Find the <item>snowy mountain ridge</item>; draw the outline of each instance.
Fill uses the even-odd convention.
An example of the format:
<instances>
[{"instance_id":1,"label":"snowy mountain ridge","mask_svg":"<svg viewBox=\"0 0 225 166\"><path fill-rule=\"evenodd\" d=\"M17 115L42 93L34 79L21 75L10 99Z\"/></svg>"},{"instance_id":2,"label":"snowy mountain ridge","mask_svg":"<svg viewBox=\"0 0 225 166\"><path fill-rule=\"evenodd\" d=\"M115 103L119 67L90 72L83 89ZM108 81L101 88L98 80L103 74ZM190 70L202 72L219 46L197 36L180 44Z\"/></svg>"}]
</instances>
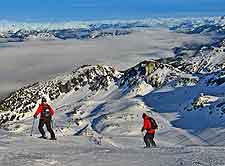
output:
<instances>
[{"instance_id":1,"label":"snowy mountain ridge","mask_svg":"<svg viewBox=\"0 0 225 166\"><path fill-rule=\"evenodd\" d=\"M169 27L173 27L177 25L186 25L195 26L193 25L198 26L206 24L206 23L211 24L224 25L225 21L224 17L215 16L213 17L196 17L172 18L174 17L168 18L150 18L134 20L113 20L91 21L78 21L58 22L54 23L48 22L15 22L4 20L0 20L0 32L7 32L9 31L14 32L18 31L22 29L27 30L37 30L35 31L42 30L53 30L74 29L87 29L92 27L101 28L114 28L119 28L140 27L153 27L159 25L164 25Z\"/></svg>"},{"instance_id":2,"label":"snowy mountain ridge","mask_svg":"<svg viewBox=\"0 0 225 166\"><path fill-rule=\"evenodd\" d=\"M40 98L44 95L48 95L49 100L54 100L58 98L62 94L67 93L73 90L77 91L81 88L87 85L89 86L88 88L92 91L97 91L101 89L106 89L112 81L118 77L119 73L114 69L110 67L98 65L94 66L86 65L88 66L81 67L77 69L73 72L64 76L58 76L57 78L44 82L41 81L29 86L23 88L13 93L7 98L1 102L1 111L8 110L7 112L3 112L1 116L0 124L3 124L9 121L20 120L20 118L26 118L26 113L32 112Z\"/></svg>"},{"instance_id":3,"label":"snowy mountain ridge","mask_svg":"<svg viewBox=\"0 0 225 166\"><path fill-rule=\"evenodd\" d=\"M174 54L177 56L166 59L162 59L162 61L172 65L174 67L191 74L197 73L200 74L207 74L219 71L223 69L224 69L224 58L225 50L224 39L220 39L219 41L205 45L197 45L193 44L187 45L187 44L181 47L178 47L174 48Z\"/></svg>"}]
</instances>

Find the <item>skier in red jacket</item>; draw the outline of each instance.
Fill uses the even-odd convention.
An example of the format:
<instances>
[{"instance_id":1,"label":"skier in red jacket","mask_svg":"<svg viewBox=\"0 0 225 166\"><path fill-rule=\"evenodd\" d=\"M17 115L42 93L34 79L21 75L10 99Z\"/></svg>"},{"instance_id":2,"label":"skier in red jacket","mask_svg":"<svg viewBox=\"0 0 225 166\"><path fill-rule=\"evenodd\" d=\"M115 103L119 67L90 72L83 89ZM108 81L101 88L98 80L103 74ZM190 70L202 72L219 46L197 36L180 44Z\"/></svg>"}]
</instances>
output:
<instances>
[{"instance_id":1,"label":"skier in red jacket","mask_svg":"<svg viewBox=\"0 0 225 166\"><path fill-rule=\"evenodd\" d=\"M142 116L142 117L144 120L144 124L141 130L143 132L145 130L147 131L144 137L144 141L146 145L146 148L150 148L150 145L151 143L152 147L156 147L156 144L154 140L155 131L156 130L152 128L152 125L150 119L149 119L150 117L145 114L144 112Z\"/></svg>"},{"instance_id":2,"label":"skier in red jacket","mask_svg":"<svg viewBox=\"0 0 225 166\"><path fill-rule=\"evenodd\" d=\"M48 139L46 138L48 137L46 137L44 129L43 128L45 124L47 129L51 135L51 140L56 140L55 134L51 126L51 123L52 117L54 114L54 112L52 108L48 103L47 105L47 101L43 96L42 101L42 102L39 106L37 110L34 115L35 120L39 114L41 114L40 117L39 124L38 128L42 136L40 138Z\"/></svg>"}]
</instances>

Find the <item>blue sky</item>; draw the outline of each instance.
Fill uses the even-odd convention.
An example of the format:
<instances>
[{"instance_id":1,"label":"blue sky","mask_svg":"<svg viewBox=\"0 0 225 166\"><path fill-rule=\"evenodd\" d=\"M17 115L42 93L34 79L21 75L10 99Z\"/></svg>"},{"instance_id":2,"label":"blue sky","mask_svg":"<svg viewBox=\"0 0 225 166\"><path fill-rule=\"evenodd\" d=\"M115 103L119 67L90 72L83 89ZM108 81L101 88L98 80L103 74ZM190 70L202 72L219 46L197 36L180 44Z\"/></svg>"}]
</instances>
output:
<instances>
[{"instance_id":1,"label":"blue sky","mask_svg":"<svg viewBox=\"0 0 225 166\"><path fill-rule=\"evenodd\" d=\"M0 19L14 20L39 21L57 21L80 20L88 20L111 19L125 19L142 18L154 16L184 16L193 15L197 16L208 15L220 15L225 14L225 0L1 0L0 11Z\"/></svg>"}]
</instances>

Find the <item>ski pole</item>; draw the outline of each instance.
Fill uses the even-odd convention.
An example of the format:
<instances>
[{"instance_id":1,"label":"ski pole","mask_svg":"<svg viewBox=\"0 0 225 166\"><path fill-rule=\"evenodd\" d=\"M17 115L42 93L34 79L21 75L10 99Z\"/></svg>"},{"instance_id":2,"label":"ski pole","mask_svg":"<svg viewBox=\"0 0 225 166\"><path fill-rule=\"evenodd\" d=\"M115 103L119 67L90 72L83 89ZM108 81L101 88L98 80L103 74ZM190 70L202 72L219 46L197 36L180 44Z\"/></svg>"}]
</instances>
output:
<instances>
[{"instance_id":1,"label":"ski pole","mask_svg":"<svg viewBox=\"0 0 225 166\"><path fill-rule=\"evenodd\" d=\"M31 136L32 136L34 125L35 121L35 117L33 120L31 131L30 137Z\"/></svg>"}]
</instances>

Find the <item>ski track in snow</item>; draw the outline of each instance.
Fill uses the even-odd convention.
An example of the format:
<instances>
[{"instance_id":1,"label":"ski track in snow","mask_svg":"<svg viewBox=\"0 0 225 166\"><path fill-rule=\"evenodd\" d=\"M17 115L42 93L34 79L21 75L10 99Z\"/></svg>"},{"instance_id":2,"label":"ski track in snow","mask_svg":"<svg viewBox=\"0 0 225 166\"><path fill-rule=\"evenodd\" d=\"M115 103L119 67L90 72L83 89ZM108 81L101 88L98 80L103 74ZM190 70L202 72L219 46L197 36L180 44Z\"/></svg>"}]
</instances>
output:
<instances>
[{"instance_id":1,"label":"ski track in snow","mask_svg":"<svg viewBox=\"0 0 225 166\"><path fill-rule=\"evenodd\" d=\"M179 165L192 166L220 166L225 165L225 161L224 157L225 149L224 147L191 146L181 147L183 146L165 147L160 147L152 149L145 149L140 145L134 145L127 148L120 149L107 145L98 146L89 142L86 137L58 137L58 141L42 140L34 137L24 136L17 136L7 139L0 139L4 142L9 141L8 148L6 147L0 148L0 165L4 166L19 165L27 166L31 164L37 166L47 165L58 166L81 165L103 165L109 166L118 165L156 165L181 166Z\"/></svg>"}]
</instances>

